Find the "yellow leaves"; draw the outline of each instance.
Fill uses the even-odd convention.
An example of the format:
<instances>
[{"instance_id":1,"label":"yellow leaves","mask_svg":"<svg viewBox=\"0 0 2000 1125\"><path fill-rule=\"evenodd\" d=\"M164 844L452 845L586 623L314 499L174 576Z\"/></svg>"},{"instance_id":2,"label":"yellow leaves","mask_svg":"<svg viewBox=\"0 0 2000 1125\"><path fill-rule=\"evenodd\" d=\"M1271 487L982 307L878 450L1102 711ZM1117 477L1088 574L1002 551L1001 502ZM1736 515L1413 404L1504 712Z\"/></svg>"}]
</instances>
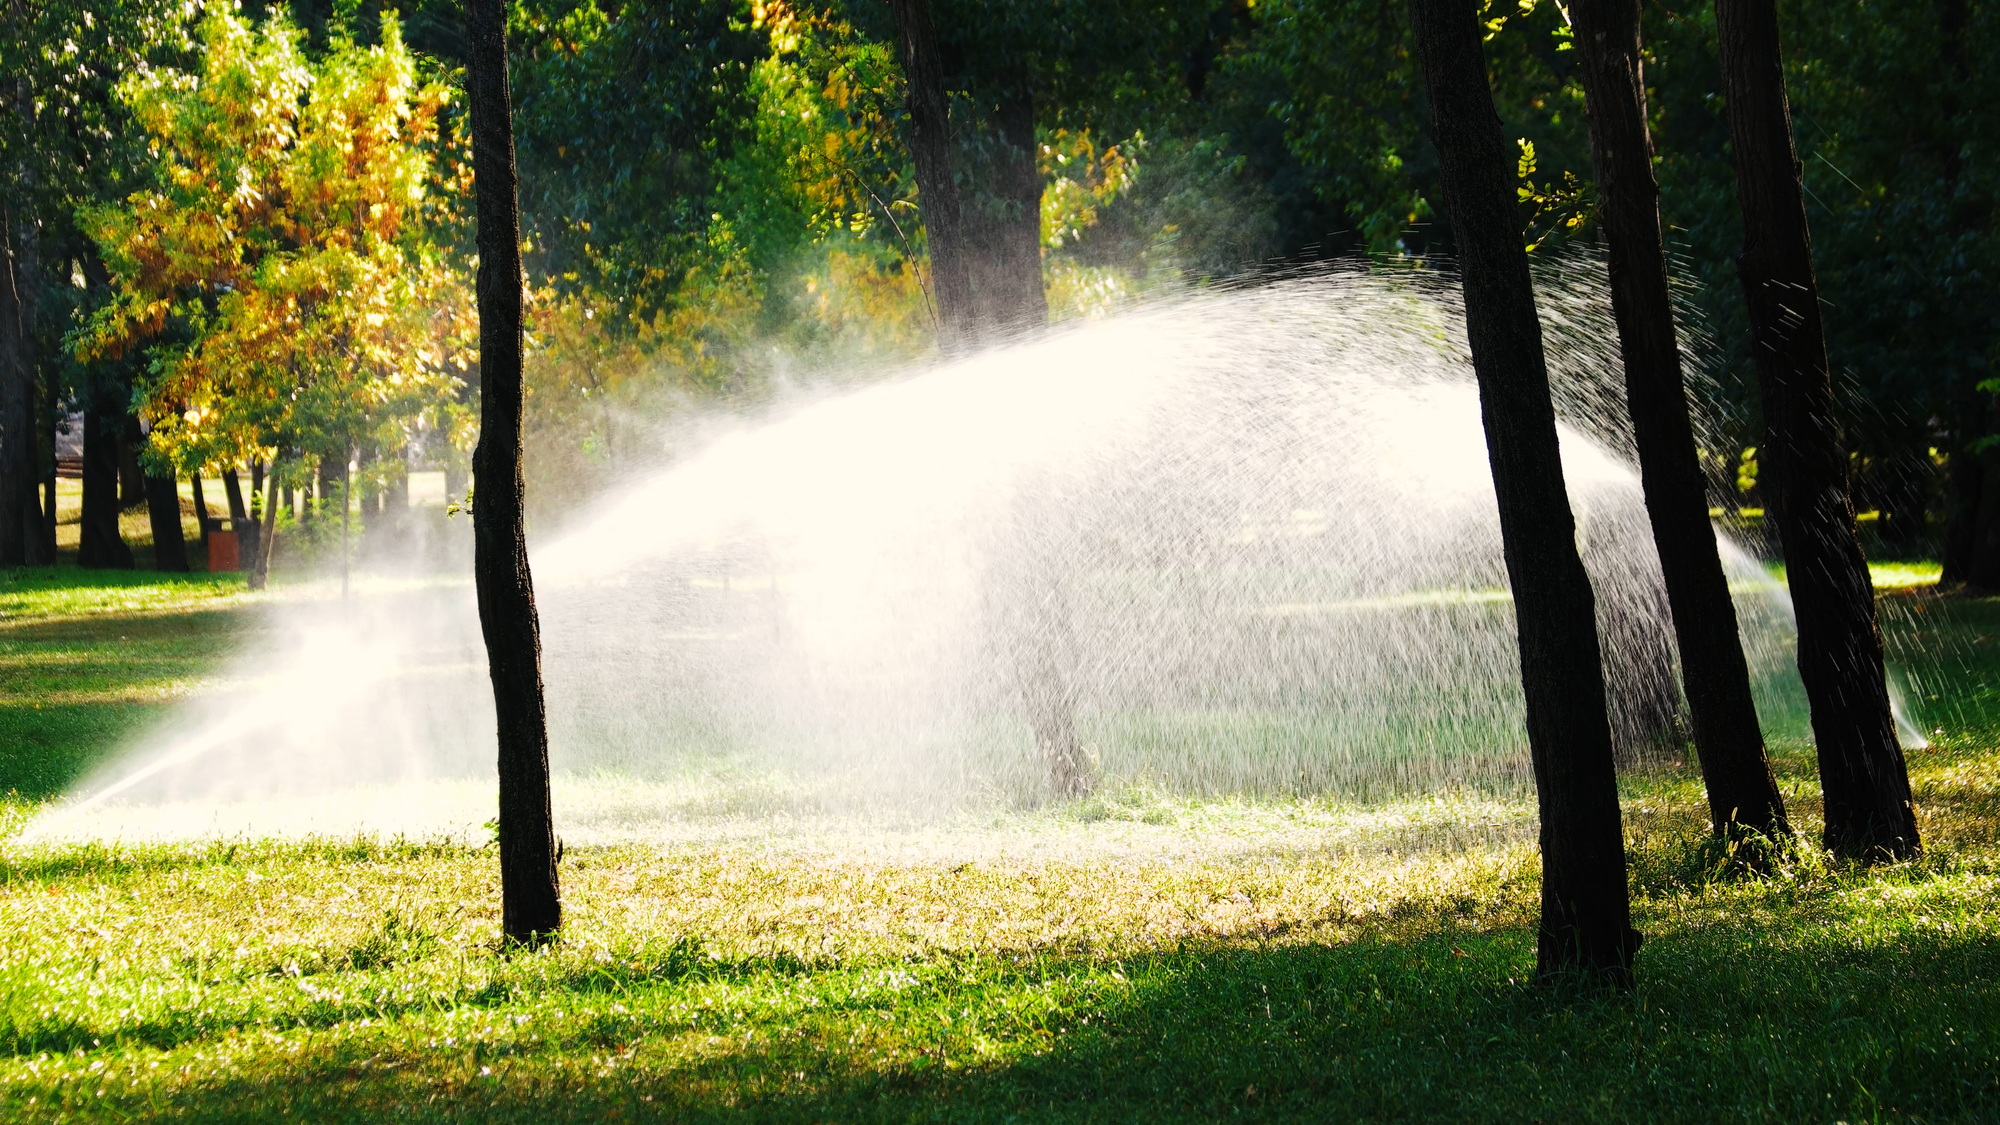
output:
<instances>
[{"instance_id":1,"label":"yellow leaves","mask_svg":"<svg viewBox=\"0 0 2000 1125\"><path fill-rule=\"evenodd\" d=\"M1099 209L1130 188L1136 164L1118 144L1100 149L1087 130L1058 130L1040 148L1038 161L1045 175L1056 173L1044 189L1041 207L1041 230L1043 246L1054 249L1080 238L1083 231L1096 223Z\"/></svg>"}]
</instances>

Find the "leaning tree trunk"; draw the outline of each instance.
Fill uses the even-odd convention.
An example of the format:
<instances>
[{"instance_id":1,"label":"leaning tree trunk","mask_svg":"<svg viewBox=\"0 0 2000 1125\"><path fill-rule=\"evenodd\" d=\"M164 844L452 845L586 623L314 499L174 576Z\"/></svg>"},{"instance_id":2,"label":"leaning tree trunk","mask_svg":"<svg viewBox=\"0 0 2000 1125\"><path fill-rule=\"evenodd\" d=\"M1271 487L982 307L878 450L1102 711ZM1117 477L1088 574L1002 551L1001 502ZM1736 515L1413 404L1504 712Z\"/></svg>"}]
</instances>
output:
<instances>
[{"instance_id":1,"label":"leaning tree trunk","mask_svg":"<svg viewBox=\"0 0 2000 1125\"><path fill-rule=\"evenodd\" d=\"M190 569L187 553L176 478L171 472L148 474L144 480L154 551L154 568L162 571L185 572Z\"/></svg>"},{"instance_id":2,"label":"leaning tree trunk","mask_svg":"<svg viewBox=\"0 0 2000 1125\"><path fill-rule=\"evenodd\" d=\"M1764 470L1767 506L1776 518L1798 624L1798 663L1810 706L1825 805L1825 844L1838 856L1863 861L1914 856L1920 849L1906 769L1890 711L1871 580L1858 540L1847 478L1847 460L1837 421L1800 177L1783 74L1775 0L1716 0L1722 80L1745 234L1737 271L1745 291L1766 428L1760 459Z\"/></svg>"},{"instance_id":3,"label":"leaning tree trunk","mask_svg":"<svg viewBox=\"0 0 2000 1125\"><path fill-rule=\"evenodd\" d=\"M1460 256L1468 337L1478 384L1508 572L1514 596L1529 740L1539 802L1543 875L1537 970L1544 975L1574 972L1628 984L1639 936L1630 923L1621 819L1591 587L1575 545L1575 527L1567 496L1545 359L1517 207L1514 163L1487 84L1476 0L1413 0L1412 7L1445 198Z\"/></svg>"},{"instance_id":4,"label":"leaning tree trunk","mask_svg":"<svg viewBox=\"0 0 2000 1125\"><path fill-rule=\"evenodd\" d=\"M524 532L522 448L522 276L516 168L512 128L503 0L468 0L468 89L474 161L479 262L477 292L480 332L481 431L474 458L475 573L479 607L495 698L499 749L499 835L504 933L511 941L530 941L555 934L561 925L561 907L549 788L546 725L537 616Z\"/></svg>"},{"instance_id":5,"label":"leaning tree trunk","mask_svg":"<svg viewBox=\"0 0 2000 1125\"><path fill-rule=\"evenodd\" d=\"M108 408L103 401L108 397L101 392L92 395L83 418L84 432L82 478L82 505L78 562L81 567L131 569L135 559L119 530L118 465L125 413L122 404Z\"/></svg>"},{"instance_id":6,"label":"leaning tree trunk","mask_svg":"<svg viewBox=\"0 0 2000 1125\"><path fill-rule=\"evenodd\" d=\"M1639 0L1572 0L1571 6L1586 98L1600 222L1608 244L1611 291L1645 499L1681 656L1682 678L1715 833L1734 839L1746 829L1770 838L1790 834L1785 809L1762 739L1733 605L1714 536L1682 375L1662 235L1640 55Z\"/></svg>"},{"instance_id":7,"label":"leaning tree trunk","mask_svg":"<svg viewBox=\"0 0 2000 1125\"><path fill-rule=\"evenodd\" d=\"M928 0L890 0L898 25L910 120L910 147L917 179L920 209L927 237L940 346L949 355L973 346L977 339L977 316L962 222L962 206L953 170L948 101L944 85L941 58Z\"/></svg>"}]
</instances>

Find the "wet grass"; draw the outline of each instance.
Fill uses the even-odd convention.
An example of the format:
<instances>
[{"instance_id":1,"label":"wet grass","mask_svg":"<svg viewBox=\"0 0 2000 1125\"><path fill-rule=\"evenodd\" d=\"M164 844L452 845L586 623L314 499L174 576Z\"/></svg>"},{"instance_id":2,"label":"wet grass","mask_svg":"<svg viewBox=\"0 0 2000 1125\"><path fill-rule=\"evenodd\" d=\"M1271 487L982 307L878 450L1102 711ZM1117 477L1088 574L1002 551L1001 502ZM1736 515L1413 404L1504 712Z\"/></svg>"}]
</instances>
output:
<instances>
[{"instance_id":1,"label":"wet grass","mask_svg":"<svg viewBox=\"0 0 2000 1125\"><path fill-rule=\"evenodd\" d=\"M1766 881L1719 882L1701 831L1698 781L1681 768L1626 779L1634 900L1647 940L1629 996L1530 984L1537 860L1519 833L1455 834L1417 805L1352 810L1356 823L1395 822L1308 847L1268 827L1291 807L1324 821L1327 809L1121 794L1009 818L1006 846L959 832L889 836L867 848L805 833L679 846L572 849L563 867L570 923L564 941L532 953L498 948L496 865L490 849L386 841L0 848L0 1119L375 1122L1216 1120L1994 1120L2000 1108L2000 603L1900 594L1890 637L1953 724L1912 762L1929 850L1924 860L1869 872L1831 867L1808 852ZM0 636L79 658L4 665L0 704L15 709L29 692L105 693L197 675L245 624L240 605L191 605L10 618ZM1817 814L1808 752L1787 743L1778 760L1802 823ZM1154 848L1098 847L1106 819L1167 826ZM150 620L183 623L159 636L158 663L119 663ZM48 753L91 753L77 733Z\"/></svg>"}]
</instances>

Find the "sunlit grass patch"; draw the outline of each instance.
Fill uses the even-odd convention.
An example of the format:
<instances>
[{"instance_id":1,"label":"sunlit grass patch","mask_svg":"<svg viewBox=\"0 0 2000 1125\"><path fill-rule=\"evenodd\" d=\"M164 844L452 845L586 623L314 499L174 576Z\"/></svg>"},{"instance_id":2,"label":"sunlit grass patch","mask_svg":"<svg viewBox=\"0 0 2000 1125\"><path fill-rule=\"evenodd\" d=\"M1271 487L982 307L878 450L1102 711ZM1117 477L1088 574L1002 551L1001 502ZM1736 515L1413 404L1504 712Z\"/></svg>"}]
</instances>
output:
<instances>
[{"instance_id":1,"label":"sunlit grass patch","mask_svg":"<svg viewBox=\"0 0 2000 1125\"><path fill-rule=\"evenodd\" d=\"M898 824L721 817L658 841L567 849L564 939L534 952L500 947L495 852L463 841L344 840L0 847L0 1119L372 1122L1216 1120L1992 1120L2000 1103L2000 771L1990 645L2000 602L1916 597L1887 618L1893 651L1956 718L1910 765L1928 851L1922 860L1869 871L1845 868L1802 846L1765 879L1733 877L1706 836L1700 776L1689 762L1622 777L1639 953L1637 989L1621 997L1532 983L1539 880L1532 793L1465 790L1397 799L1198 797L1137 782L1076 802ZM132 699L207 675L255 611L236 608L59 614L1 629L0 724L31 708L31 695ZM1774 758L1796 822L1809 839L1820 828L1810 746L1783 740ZM11 838L40 802L0 801L0 839ZM45 763L86 758L94 734L54 746Z\"/></svg>"},{"instance_id":2,"label":"sunlit grass patch","mask_svg":"<svg viewBox=\"0 0 2000 1125\"><path fill-rule=\"evenodd\" d=\"M78 572L65 568L32 568L0 572L0 627L14 623L95 616L185 612L206 609L217 609L256 602L265 596L247 591L242 574L200 572L185 574L114 570L90 572L87 581L79 581Z\"/></svg>"}]
</instances>

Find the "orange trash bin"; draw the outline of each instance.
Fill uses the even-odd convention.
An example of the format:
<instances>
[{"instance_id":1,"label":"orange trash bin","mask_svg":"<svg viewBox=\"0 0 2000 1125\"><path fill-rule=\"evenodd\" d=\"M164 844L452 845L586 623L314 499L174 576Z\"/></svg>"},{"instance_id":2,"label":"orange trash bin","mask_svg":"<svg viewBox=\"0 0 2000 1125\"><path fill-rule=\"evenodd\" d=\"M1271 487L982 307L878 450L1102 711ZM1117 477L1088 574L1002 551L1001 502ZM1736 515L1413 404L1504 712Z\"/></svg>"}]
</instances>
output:
<instances>
[{"instance_id":1,"label":"orange trash bin","mask_svg":"<svg viewBox=\"0 0 2000 1125\"><path fill-rule=\"evenodd\" d=\"M235 571L240 569L237 531L217 527L208 532L207 569L212 572Z\"/></svg>"}]
</instances>

